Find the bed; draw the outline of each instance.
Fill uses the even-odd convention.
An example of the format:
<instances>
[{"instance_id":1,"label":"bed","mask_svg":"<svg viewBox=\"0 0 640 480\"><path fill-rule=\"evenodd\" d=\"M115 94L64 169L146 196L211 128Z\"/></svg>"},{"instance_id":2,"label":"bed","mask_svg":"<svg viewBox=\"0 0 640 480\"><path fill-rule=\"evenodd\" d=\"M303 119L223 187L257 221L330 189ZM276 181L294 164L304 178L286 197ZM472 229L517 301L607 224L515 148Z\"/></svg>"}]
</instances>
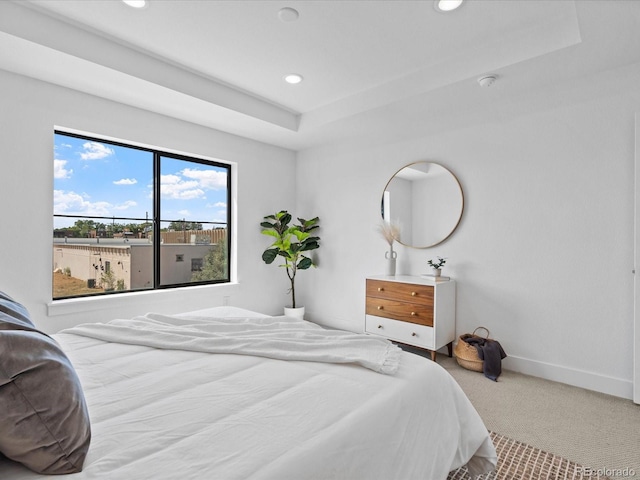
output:
<instances>
[{"instance_id":1,"label":"bed","mask_svg":"<svg viewBox=\"0 0 640 480\"><path fill-rule=\"evenodd\" d=\"M84 397L74 412L88 415L89 443L86 435L76 441L82 456L81 472L58 477L74 479L246 479L445 480L448 472L466 464L472 473L491 471L496 464L496 454L483 422L453 378L435 362L401 350L385 340L370 355L369 336L329 330L300 319L273 317L235 307L218 307L171 316L153 314L101 324L77 326L52 336L73 367ZM0 454L0 478L7 480L29 480L47 478ZM323 351L317 344L340 344L343 335L352 340L336 350ZM246 333L245 328L256 329L268 324L268 333ZM2 441L0 430L0 450L6 455L12 444ZM312 344L294 345L299 339L311 334ZM8 381L0 382L0 407ZM225 338L220 332L233 331L231 344ZM9 333L20 328L8 327Z\"/></svg>"}]
</instances>

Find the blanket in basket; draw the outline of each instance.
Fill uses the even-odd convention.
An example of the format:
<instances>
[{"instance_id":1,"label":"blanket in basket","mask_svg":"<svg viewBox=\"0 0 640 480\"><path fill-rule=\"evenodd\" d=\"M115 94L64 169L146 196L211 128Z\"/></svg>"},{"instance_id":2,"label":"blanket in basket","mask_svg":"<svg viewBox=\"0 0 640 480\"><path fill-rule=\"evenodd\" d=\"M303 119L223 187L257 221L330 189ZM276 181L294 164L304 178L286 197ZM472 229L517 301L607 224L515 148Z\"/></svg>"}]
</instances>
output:
<instances>
[{"instance_id":1,"label":"blanket in basket","mask_svg":"<svg viewBox=\"0 0 640 480\"><path fill-rule=\"evenodd\" d=\"M507 356L499 342L495 340L474 336L465 340L470 345L474 346L477 350L479 358L483 361L483 372L486 377L494 381L501 375L501 360Z\"/></svg>"}]
</instances>

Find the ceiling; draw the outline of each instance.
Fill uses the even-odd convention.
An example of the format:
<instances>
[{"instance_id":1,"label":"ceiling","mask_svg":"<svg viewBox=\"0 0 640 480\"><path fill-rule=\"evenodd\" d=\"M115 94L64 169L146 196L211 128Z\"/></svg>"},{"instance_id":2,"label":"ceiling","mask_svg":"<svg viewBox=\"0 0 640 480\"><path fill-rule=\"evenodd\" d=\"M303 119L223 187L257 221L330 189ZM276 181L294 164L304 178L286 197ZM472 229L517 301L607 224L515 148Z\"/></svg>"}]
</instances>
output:
<instances>
[{"instance_id":1,"label":"ceiling","mask_svg":"<svg viewBox=\"0 0 640 480\"><path fill-rule=\"evenodd\" d=\"M554 102L555 95L590 95L595 88L638 85L640 1L619 0L468 0L457 10L446 14L436 11L433 0L324 0L254 0L149 0L146 9L134 10L118 0L20 0L0 3L0 68L257 140L297 150L369 136L404 135L456 125L500 113L539 108L540 102ZM282 8L294 8L299 14L296 21L282 21L278 14ZM497 80L491 87L481 87L476 79L487 74L497 74ZM282 78L289 73L300 73L305 81L289 86ZM624 78L606 73L624 71Z\"/></svg>"}]
</instances>

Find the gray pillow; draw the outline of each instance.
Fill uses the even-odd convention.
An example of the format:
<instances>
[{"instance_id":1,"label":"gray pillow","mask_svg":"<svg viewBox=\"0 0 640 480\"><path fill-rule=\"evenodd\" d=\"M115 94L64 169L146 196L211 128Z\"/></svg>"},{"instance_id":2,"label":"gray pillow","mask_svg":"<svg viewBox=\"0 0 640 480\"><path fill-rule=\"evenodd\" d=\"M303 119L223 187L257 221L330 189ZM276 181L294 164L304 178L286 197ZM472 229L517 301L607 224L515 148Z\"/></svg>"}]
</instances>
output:
<instances>
[{"instance_id":1,"label":"gray pillow","mask_svg":"<svg viewBox=\"0 0 640 480\"><path fill-rule=\"evenodd\" d=\"M90 445L91 435L89 416L81 384L71 363L55 340L35 328L26 309L0 291L0 410L2 418L0 425L0 453L9 459L19 462L37 473L48 474L64 474L81 472Z\"/></svg>"},{"instance_id":2,"label":"gray pillow","mask_svg":"<svg viewBox=\"0 0 640 480\"><path fill-rule=\"evenodd\" d=\"M9 330L20 329L36 331L36 329L31 320L27 309L22 305L15 301L6 294L0 291L0 330Z\"/></svg>"}]
</instances>

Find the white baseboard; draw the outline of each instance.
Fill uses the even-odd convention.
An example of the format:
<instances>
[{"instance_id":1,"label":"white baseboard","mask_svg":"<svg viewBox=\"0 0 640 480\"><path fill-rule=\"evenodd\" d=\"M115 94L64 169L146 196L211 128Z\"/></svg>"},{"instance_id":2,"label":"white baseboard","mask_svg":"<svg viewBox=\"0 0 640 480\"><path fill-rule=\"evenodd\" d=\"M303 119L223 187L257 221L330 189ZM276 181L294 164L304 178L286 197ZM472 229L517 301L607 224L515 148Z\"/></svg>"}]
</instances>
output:
<instances>
[{"instance_id":1,"label":"white baseboard","mask_svg":"<svg viewBox=\"0 0 640 480\"><path fill-rule=\"evenodd\" d=\"M510 355L504 359L502 365L504 370L509 370L562 383L587 389L627 399L633 399L633 382L629 380L606 376L585 371L561 366Z\"/></svg>"}]
</instances>

